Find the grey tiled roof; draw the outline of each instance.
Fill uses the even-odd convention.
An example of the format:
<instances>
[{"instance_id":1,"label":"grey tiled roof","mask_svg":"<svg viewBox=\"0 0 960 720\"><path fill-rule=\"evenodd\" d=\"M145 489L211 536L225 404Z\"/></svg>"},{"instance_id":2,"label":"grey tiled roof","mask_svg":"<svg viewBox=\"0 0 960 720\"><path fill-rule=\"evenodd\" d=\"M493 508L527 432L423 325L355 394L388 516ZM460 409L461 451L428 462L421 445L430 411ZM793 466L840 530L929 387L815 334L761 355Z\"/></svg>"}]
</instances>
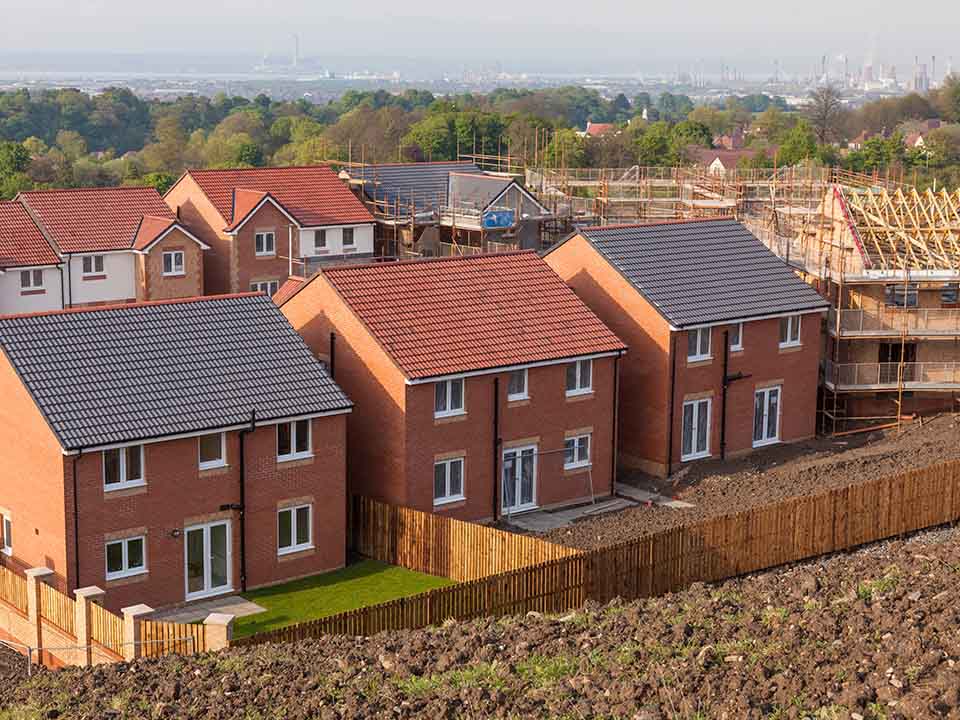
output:
<instances>
[{"instance_id":1,"label":"grey tiled roof","mask_svg":"<svg viewBox=\"0 0 960 720\"><path fill-rule=\"evenodd\" d=\"M449 177L451 172L464 173L481 173L481 169L472 163L451 161L439 162L370 165L350 169L351 177L365 180L364 192L368 198L387 203L394 209L399 202L399 215L409 214L411 203L415 203L417 213L436 208L447 203Z\"/></svg>"},{"instance_id":2,"label":"grey tiled roof","mask_svg":"<svg viewBox=\"0 0 960 720\"><path fill-rule=\"evenodd\" d=\"M472 173L468 174L450 173L449 190L450 205L458 207L467 207L479 210L486 210L493 200L507 189L514 182L508 178Z\"/></svg>"},{"instance_id":3,"label":"grey tiled roof","mask_svg":"<svg viewBox=\"0 0 960 720\"><path fill-rule=\"evenodd\" d=\"M253 409L259 421L348 409L352 404L267 295L241 295L83 311L74 311L0 318L0 344L64 448L70 450L174 435L248 423Z\"/></svg>"},{"instance_id":4,"label":"grey tiled roof","mask_svg":"<svg viewBox=\"0 0 960 720\"><path fill-rule=\"evenodd\" d=\"M579 232L676 328L783 313L825 310L829 305L816 291L804 282L741 224L731 219L718 219L603 228L586 228Z\"/></svg>"}]
</instances>

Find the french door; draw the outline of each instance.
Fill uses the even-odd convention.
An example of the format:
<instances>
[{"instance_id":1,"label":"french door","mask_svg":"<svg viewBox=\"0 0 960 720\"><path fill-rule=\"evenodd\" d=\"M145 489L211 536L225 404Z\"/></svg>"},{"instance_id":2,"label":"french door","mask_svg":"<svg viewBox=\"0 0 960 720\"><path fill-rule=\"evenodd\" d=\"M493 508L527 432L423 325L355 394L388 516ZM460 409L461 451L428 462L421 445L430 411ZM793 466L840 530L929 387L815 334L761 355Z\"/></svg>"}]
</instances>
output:
<instances>
[{"instance_id":1,"label":"french door","mask_svg":"<svg viewBox=\"0 0 960 720\"><path fill-rule=\"evenodd\" d=\"M537 450L536 445L509 449L503 452L503 486L502 499L503 511L509 513L531 509L536 507L535 489L536 478Z\"/></svg>"},{"instance_id":2,"label":"french door","mask_svg":"<svg viewBox=\"0 0 960 720\"><path fill-rule=\"evenodd\" d=\"M756 391L755 396L755 411L753 435L753 446L756 447L779 442L779 427L781 387L772 387Z\"/></svg>"},{"instance_id":3,"label":"french door","mask_svg":"<svg viewBox=\"0 0 960 720\"><path fill-rule=\"evenodd\" d=\"M216 595L232 590L231 535L230 521L219 521L185 528L185 568L186 600Z\"/></svg>"}]
</instances>

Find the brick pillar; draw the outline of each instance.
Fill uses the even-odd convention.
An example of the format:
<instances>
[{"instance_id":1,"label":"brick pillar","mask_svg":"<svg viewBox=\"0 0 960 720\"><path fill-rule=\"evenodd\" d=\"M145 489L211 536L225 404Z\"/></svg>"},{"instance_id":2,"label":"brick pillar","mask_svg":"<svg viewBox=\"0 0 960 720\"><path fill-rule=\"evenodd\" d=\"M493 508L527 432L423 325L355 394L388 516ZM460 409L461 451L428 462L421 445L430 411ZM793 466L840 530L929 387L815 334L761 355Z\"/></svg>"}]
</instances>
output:
<instances>
[{"instance_id":1,"label":"brick pillar","mask_svg":"<svg viewBox=\"0 0 960 720\"><path fill-rule=\"evenodd\" d=\"M204 622L206 637L206 651L220 651L228 648L232 638L234 615L230 614L217 613L213 613L208 615Z\"/></svg>"},{"instance_id":2,"label":"brick pillar","mask_svg":"<svg viewBox=\"0 0 960 720\"><path fill-rule=\"evenodd\" d=\"M125 660L131 661L141 657L143 653L141 645L140 626L139 620L143 619L153 612L153 608L144 604L129 606L121 609L124 626L124 638L123 655Z\"/></svg>"},{"instance_id":3,"label":"brick pillar","mask_svg":"<svg viewBox=\"0 0 960 720\"><path fill-rule=\"evenodd\" d=\"M41 652L43 635L42 631L41 608L41 585L50 582L54 574L48 567L26 569L28 610L28 617L31 627L30 636L26 643L37 650L36 656L38 664L42 664Z\"/></svg>"},{"instance_id":4,"label":"brick pillar","mask_svg":"<svg viewBox=\"0 0 960 720\"><path fill-rule=\"evenodd\" d=\"M105 591L95 586L90 586L75 590L75 632L78 646L80 646L83 659L82 665L87 668L93 664L91 629L91 605L96 604L102 606L105 595Z\"/></svg>"}]
</instances>

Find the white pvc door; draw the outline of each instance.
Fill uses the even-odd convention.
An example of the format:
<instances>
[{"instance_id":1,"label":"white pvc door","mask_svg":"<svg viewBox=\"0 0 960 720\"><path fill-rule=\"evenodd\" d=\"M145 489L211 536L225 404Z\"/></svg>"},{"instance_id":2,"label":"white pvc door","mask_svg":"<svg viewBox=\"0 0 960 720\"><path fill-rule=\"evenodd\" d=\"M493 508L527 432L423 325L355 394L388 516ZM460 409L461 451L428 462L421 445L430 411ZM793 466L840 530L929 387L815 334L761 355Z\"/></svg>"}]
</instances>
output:
<instances>
[{"instance_id":1,"label":"white pvc door","mask_svg":"<svg viewBox=\"0 0 960 720\"><path fill-rule=\"evenodd\" d=\"M533 446L518 448L513 448L505 451L503 455L503 511L509 513L536 508L535 488L536 480L537 448Z\"/></svg>"},{"instance_id":2,"label":"white pvc door","mask_svg":"<svg viewBox=\"0 0 960 720\"><path fill-rule=\"evenodd\" d=\"M224 593L232 590L231 577L231 534L229 520L187 527L185 533L185 567L186 599L192 599Z\"/></svg>"}]
</instances>

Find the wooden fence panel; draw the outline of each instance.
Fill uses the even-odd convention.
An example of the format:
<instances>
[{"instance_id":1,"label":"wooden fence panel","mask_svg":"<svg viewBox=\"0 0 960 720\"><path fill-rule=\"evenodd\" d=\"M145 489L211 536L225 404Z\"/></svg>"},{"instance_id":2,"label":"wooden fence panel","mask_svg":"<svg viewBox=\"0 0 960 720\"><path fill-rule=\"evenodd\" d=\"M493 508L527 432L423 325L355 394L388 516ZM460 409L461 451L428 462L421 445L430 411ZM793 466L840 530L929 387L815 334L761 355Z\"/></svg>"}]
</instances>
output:
<instances>
[{"instance_id":1,"label":"wooden fence panel","mask_svg":"<svg viewBox=\"0 0 960 720\"><path fill-rule=\"evenodd\" d=\"M140 628L141 653L142 657L159 657L171 654L189 655L204 652L206 648L206 627L201 624L187 624L150 620L139 620Z\"/></svg>"},{"instance_id":2,"label":"wooden fence panel","mask_svg":"<svg viewBox=\"0 0 960 720\"><path fill-rule=\"evenodd\" d=\"M99 605L90 604L91 623L90 632L91 639L122 658L123 655L124 631L123 620Z\"/></svg>"},{"instance_id":3,"label":"wooden fence panel","mask_svg":"<svg viewBox=\"0 0 960 720\"><path fill-rule=\"evenodd\" d=\"M75 603L72 599L61 593L52 586L45 584L40 584L40 616L71 636L75 636Z\"/></svg>"},{"instance_id":4,"label":"wooden fence panel","mask_svg":"<svg viewBox=\"0 0 960 720\"><path fill-rule=\"evenodd\" d=\"M25 615L28 611L27 586L26 579L8 568L0 566L0 599L13 607L21 613Z\"/></svg>"}]
</instances>

